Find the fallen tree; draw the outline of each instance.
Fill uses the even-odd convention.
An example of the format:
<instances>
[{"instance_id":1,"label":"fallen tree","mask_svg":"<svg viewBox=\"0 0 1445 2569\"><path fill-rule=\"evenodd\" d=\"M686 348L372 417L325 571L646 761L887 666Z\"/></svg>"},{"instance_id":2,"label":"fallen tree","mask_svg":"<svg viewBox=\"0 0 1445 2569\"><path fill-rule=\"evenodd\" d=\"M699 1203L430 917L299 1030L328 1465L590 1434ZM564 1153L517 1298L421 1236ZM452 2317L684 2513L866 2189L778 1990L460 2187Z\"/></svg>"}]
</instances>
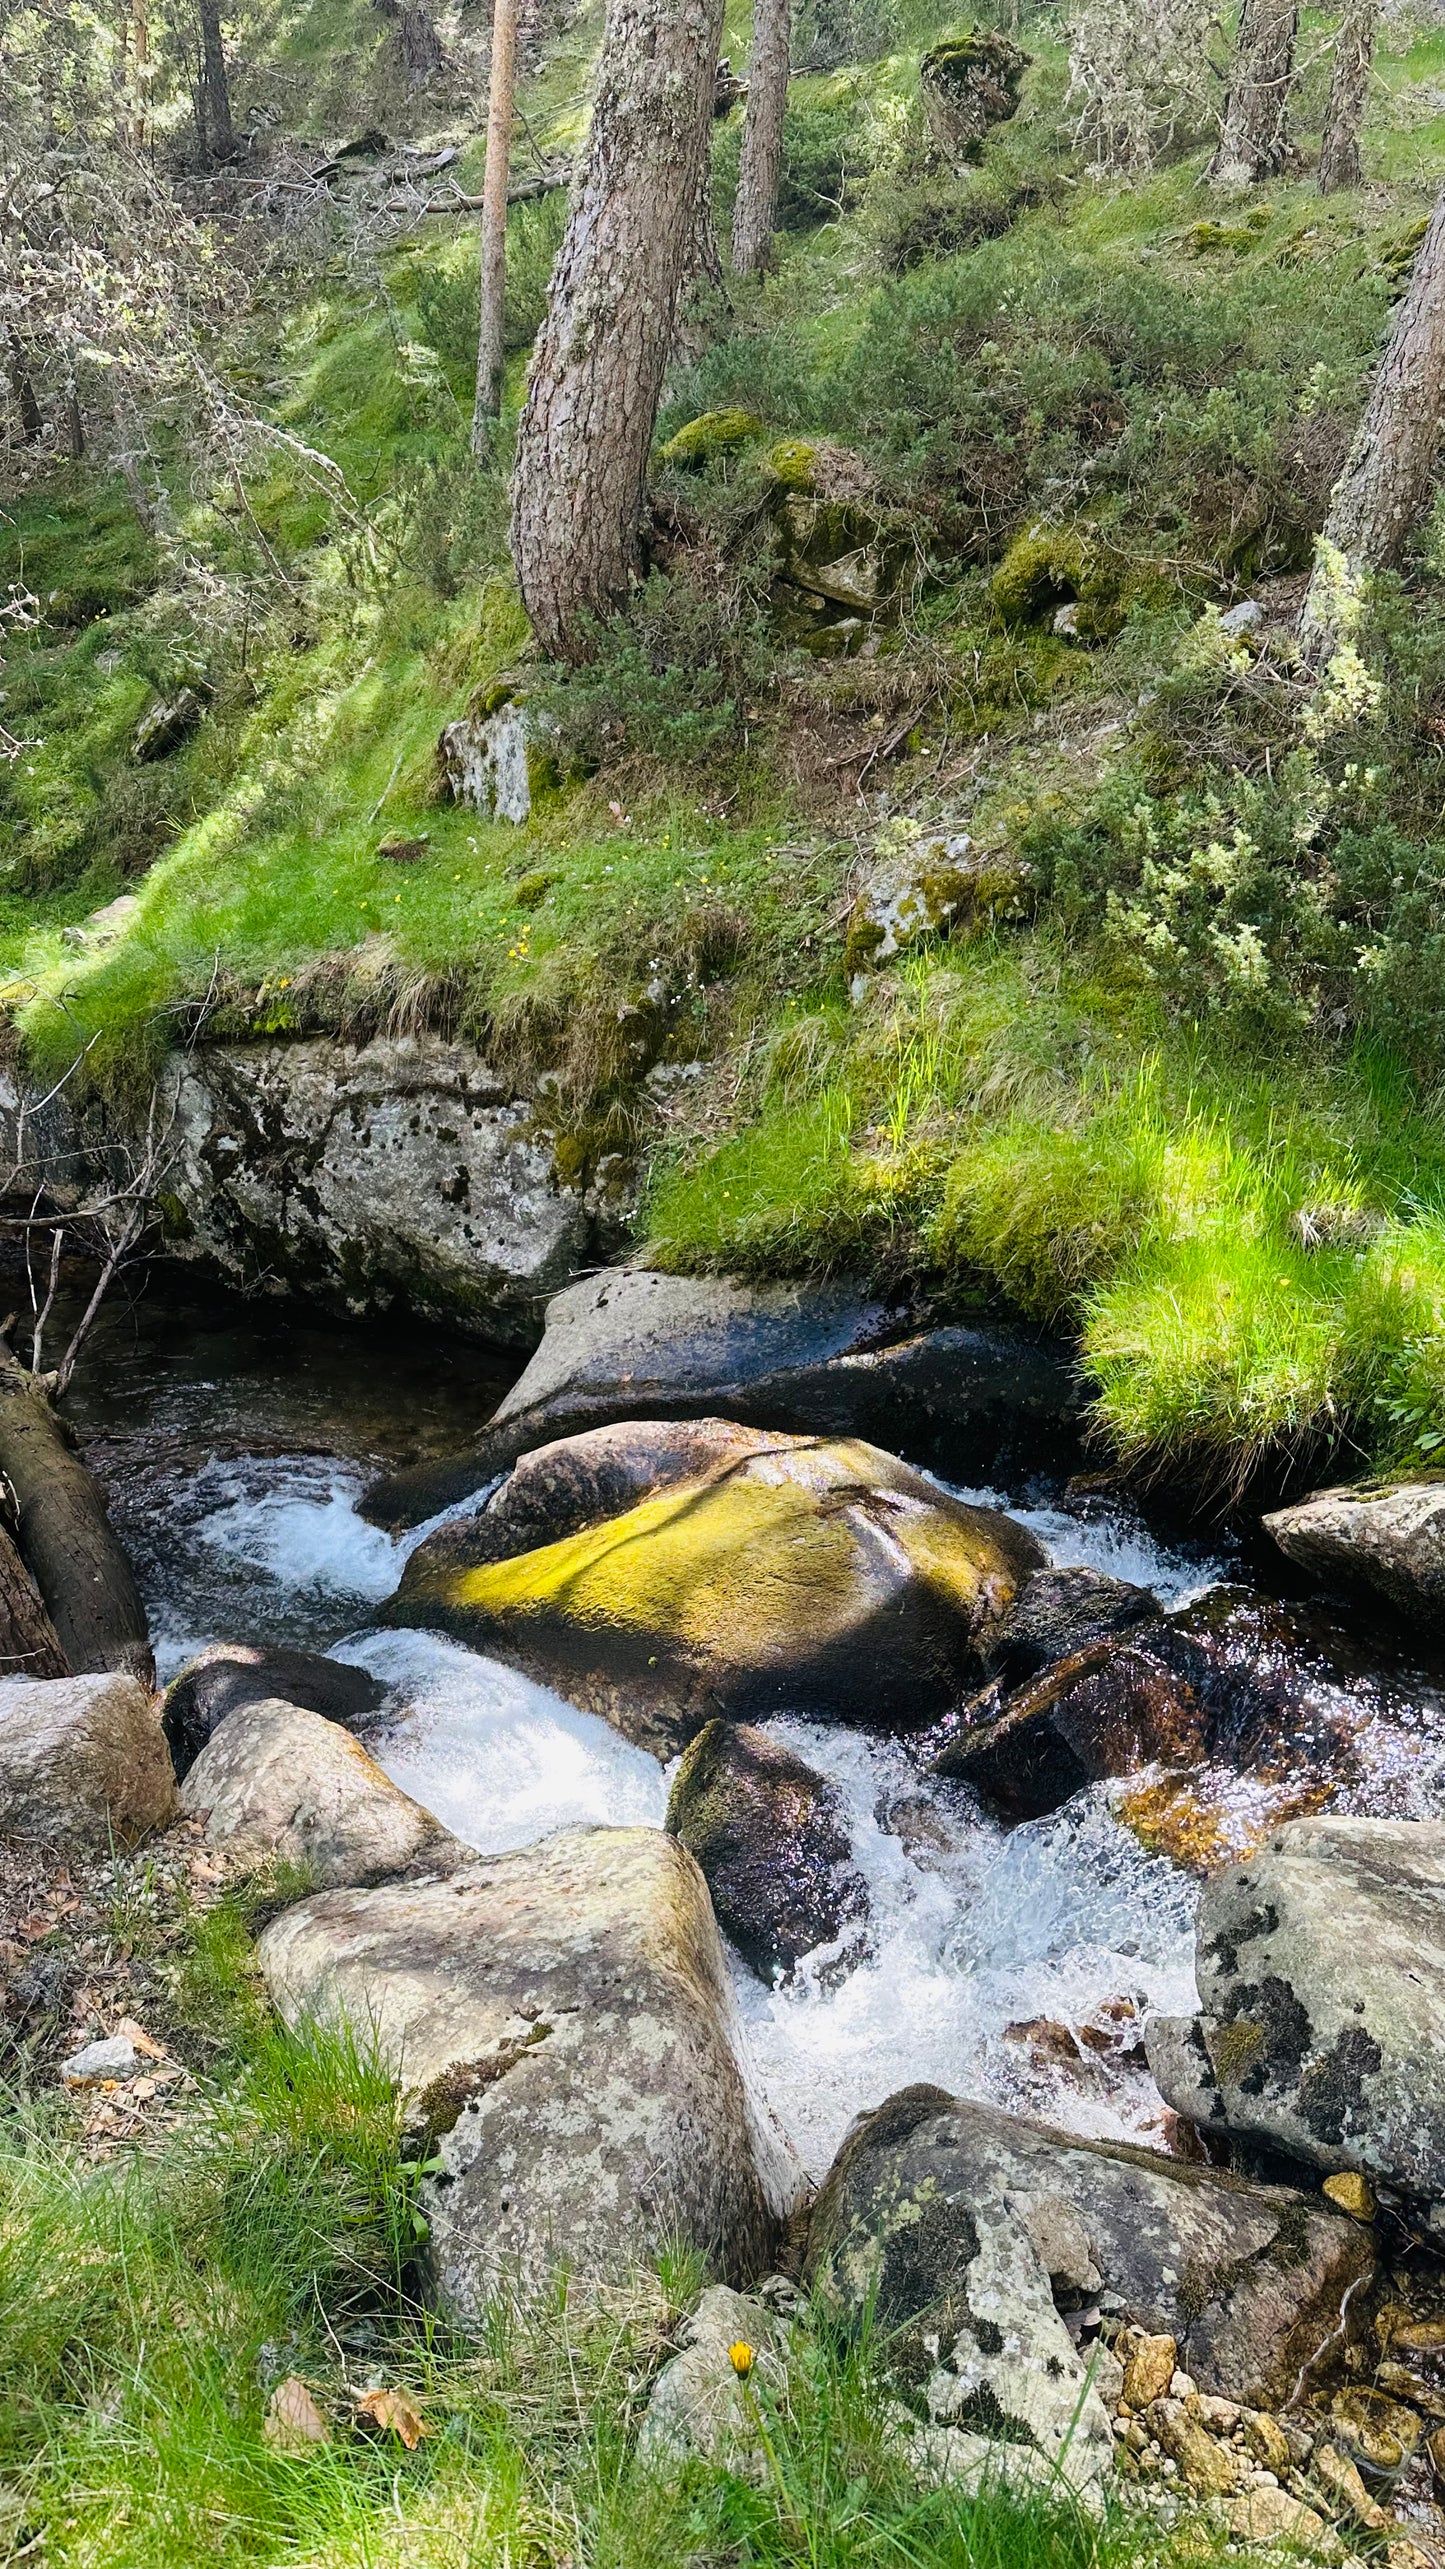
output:
<instances>
[{"instance_id":1,"label":"fallen tree","mask_svg":"<svg viewBox=\"0 0 1445 2569\"><path fill-rule=\"evenodd\" d=\"M20 1557L32 1573L57 1646L73 1674L122 1670L154 1683L154 1663L146 1618L128 1558L110 1525L98 1486L74 1449L42 1383L6 1348L0 1348L0 1470L12 1493ZM13 1602L0 1555L0 1616ZM63 1667L27 1665L26 1674L66 1674Z\"/></svg>"}]
</instances>

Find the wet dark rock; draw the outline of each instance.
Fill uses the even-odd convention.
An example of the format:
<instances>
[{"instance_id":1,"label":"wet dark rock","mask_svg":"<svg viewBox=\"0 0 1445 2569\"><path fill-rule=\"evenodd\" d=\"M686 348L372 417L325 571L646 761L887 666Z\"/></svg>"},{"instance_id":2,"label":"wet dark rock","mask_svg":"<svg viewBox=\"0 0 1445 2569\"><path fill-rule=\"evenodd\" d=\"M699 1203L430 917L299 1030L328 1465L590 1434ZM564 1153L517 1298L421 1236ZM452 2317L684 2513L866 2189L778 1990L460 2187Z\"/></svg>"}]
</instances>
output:
<instances>
[{"instance_id":1,"label":"wet dark rock","mask_svg":"<svg viewBox=\"0 0 1445 2569\"><path fill-rule=\"evenodd\" d=\"M959 1736L940 1752L933 1771L968 1783L998 1816L1016 1823L1051 1812L1088 1784L1163 1760L1171 1766L1195 1766L1205 1758L1206 1740L1200 1709L1190 1693L1145 1647L1093 1641L1007 1697L997 1683L976 1700Z\"/></svg>"},{"instance_id":2,"label":"wet dark rock","mask_svg":"<svg viewBox=\"0 0 1445 2569\"><path fill-rule=\"evenodd\" d=\"M844 1283L746 1285L730 1279L680 1277L625 1267L569 1286L550 1300L541 1344L477 1447L453 1461L391 1476L367 1492L365 1512L386 1524L413 1524L481 1488L536 1445L623 1419L676 1420L722 1414L750 1425L804 1432L863 1435L922 1462L942 1464L962 1448L979 1470L1007 1451L1040 1451L1077 1412L1079 1395L1067 1347L1034 1333L989 1325L920 1328L915 1319Z\"/></svg>"},{"instance_id":3,"label":"wet dark rock","mask_svg":"<svg viewBox=\"0 0 1445 2569\"><path fill-rule=\"evenodd\" d=\"M1362 1738L1382 1716L1397 1723L1402 1740L1418 1725L1414 1708L1369 1673L1337 1632L1304 1609L1282 1605L1237 1588L1220 1585L1178 1613L1140 1622L1117 1639L1097 1638L1011 1691L1007 1674L1008 1641L1020 1614L1027 1634L1031 1586L997 1636L1006 1671L961 1711L938 1751L934 1771L968 1782L997 1814L1011 1821L1041 1816L1090 1783L1140 1776L1118 1808L1146 1845L1199 1872L1237 1855L1287 1820L1313 1811L1360 1778ZM1249 1778L1248 1794L1235 1790L1241 1774Z\"/></svg>"},{"instance_id":4,"label":"wet dark rock","mask_svg":"<svg viewBox=\"0 0 1445 2569\"><path fill-rule=\"evenodd\" d=\"M851 1850L836 1789L798 1757L753 1725L709 1722L686 1751L671 1792L666 1825L696 1859L706 1879L720 1927L753 1971L766 1982L791 1974L804 1955L839 1938L846 1926L867 1916L867 1886L851 1863Z\"/></svg>"},{"instance_id":5,"label":"wet dark rock","mask_svg":"<svg viewBox=\"0 0 1445 2569\"><path fill-rule=\"evenodd\" d=\"M358 1729L380 1709L388 1690L367 1671L303 1650L218 1643L207 1648L172 1681L163 1698L162 1723L178 1782L183 1779L220 1723L241 1707L278 1699L351 1730Z\"/></svg>"},{"instance_id":6,"label":"wet dark rock","mask_svg":"<svg viewBox=\"0 0 1445 2569\"><path fill-rule=\"evenodd\" d=\"M1323 1816L1285 1825L1262 1849L1206 1882L1200 1902L1195 1966L1201 2004L1197 2018L1153 2020L1146 2036L1151 2068L1168 2101L1197 2124L1327 2171L1353 2169L1412 2196L1430 2227L1445 2232L1445 1823Z\"/></svg>"},{"instance_id":7,"label":"wet dark rock","mask_svg":"<svg viewBox=\"0 0 1445 2569\"><path fill-rule=\"evenodd\" d=\"M853 2130L824 2182L814 2211L807 2255L807 2278L844 2309L860 2311L871 2297L901 2359L926 2381L936 2360L929 2346L980 2338L973 2272L986 2244L1012 2221L1026 2233L1064 2311L1111 2292L1121 2321L1176 2340L1179 2362L1201 2391L1272 2409L1288 2398L1337 2325L1341 2301L1374 2271L1369 2234L1319 2199L1121 2144L1092 2143L920 2085L900 2092ZM994 2319L1007 2333L1013 2313L996 2301ZM1351 2307L1363 2325L1365 2295L1356 2289Z\"/></svg>"},{"instance_id":8,"label":"wet dark rock","mask_svg":"<svg viewBox=\"0 0 1445 2569\"><path fill-rule=\"evenodd\" d=\"M1015 1683L1036 1675L1092 1645L1159 1620L1162 1609L1152 1591L1084 1567L1042 1568L1029 1580L995 1635L994 1657L997 1672Z\"/></svg>"},{"instance_id":9,"label":"wet dark rock","mask_svg":"<svg viewBox=\"0 0 1445 2569\"><path fill-rule=\"evenodd\" d=\"M136 763L146 763L166 757L199 725L203 711L202 699L191 687L182 687L172 698L155 700L139 719L132 739L132 756Z\"/></svg>"},{"instance_id":10,"label":"wet dark rock","mask_svg":"<svg viewBox=\"0 0 1445 2569\"><path fill-rule=\"evenodd\" d=\"M434 1627L521 1668L662 1756L672 1755L715 1715L742 1721L782 1711L897 1728L918 1727L984 1674L990 1630L1043 1556L1031 1533L997 1511L969 1507L878 1447L707 1422L708 1436L666 1422L577 1438L572 1458L553 1449L521 1478L545 1524L566 1523L568 1532L520 1553L483 1515L446 1526L416 1549L378 1623ZM601 1486L645 1494L615 1513L592 1512Z\"/></svg>"}]
</instances>

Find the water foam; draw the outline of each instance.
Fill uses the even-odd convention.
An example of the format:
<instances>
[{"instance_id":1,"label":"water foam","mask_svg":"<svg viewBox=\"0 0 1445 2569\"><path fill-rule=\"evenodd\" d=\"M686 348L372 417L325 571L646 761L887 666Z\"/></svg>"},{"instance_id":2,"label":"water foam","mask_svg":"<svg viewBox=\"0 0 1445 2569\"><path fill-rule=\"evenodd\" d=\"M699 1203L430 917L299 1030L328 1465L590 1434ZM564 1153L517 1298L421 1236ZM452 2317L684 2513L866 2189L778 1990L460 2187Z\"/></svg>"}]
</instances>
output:
<instances>
[{"instance_id":1,"label":"water foam","mask_svg":"<svg viewBox=\"0 0 1445 2569\"><path fill-rule=\"evenodd\" d=\"M368 1745L393 1779L479 1852L500 1852L531 1844L561 1828L591 1825L662 1827L669 1785L655 1758L625 1740L606 1720L583 1712L511 1668L432 1633L405 1629L360 1637L337 1646L332 1655L371 1670L394 1691L383 1728L368 1735Z\"/></svg>"}]
</instances>

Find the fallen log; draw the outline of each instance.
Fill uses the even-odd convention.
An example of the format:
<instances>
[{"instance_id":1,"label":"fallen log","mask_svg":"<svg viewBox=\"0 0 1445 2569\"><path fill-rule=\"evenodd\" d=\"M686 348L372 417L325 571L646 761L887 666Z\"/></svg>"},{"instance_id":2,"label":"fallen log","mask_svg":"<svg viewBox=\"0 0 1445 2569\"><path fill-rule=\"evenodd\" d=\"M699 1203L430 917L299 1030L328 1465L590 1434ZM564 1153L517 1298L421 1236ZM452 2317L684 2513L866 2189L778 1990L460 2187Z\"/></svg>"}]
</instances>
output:
<instances>
[{"instance_id":1,"label":"fallen log","mask_svg":"<svg viewBox=\"0 0 1445 2569\"><path fill-rule=\"evenodd\" d=\"M8 1531L0 1528L0 1677L25 1676L36 1678L64 1677L73 1673L37 1589Z\"/></svg>"},{"instance_id":2,"label":"fallen log","mask_svg":"<svg viewBox=\"0 0 1445 2569\"><path fill-rule=\"evenodd\" d=\"M124 1670L153 1685L154 1665L146 1618L128 1558L110 1525L99 1488L73 1448L44 1391L8 1349L0 1348L0 1469L13 1491L19 1553L34 1580L72 1674Z\"/></svg>"}]
</instances>

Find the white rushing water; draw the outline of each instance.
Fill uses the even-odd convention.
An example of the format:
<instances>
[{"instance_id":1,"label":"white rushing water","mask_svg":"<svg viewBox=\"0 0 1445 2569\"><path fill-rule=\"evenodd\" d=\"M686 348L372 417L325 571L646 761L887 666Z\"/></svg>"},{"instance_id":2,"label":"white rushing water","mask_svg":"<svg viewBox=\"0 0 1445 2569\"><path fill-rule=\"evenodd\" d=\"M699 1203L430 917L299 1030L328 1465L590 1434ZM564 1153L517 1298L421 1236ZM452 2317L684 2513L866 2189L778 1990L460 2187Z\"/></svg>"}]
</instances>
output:
<instances>
[{"instance_id":1,"label":"white rushing water","mask_svg":"<svg viewBox=\"0 0 1445 2569\"><path fill-rule=\"evenodd\" d=\"M823 2170L853 2115L916 2079L1049 2117L1083 2133L1157 2135L1158 2098L1139 2055L1138 2024L1148 2007L1192 2007L1193 1886L1112 1820L1103 1792L1081 1796L1060 1815L1008 1832L982 1817L963 1787L920 1777L898 1744L845 1729L784 1719L768 1726L836 1784L871 1906L867 1954L850 1972L827 1950L809 1958L790 1986L767 1990L738 1962L733 1977L753 2076L810 2169ZM393 1690L388 1712L370 1743L396 1781L481 1852L507 1851L573 1825L663 1825L670 1775L606 1724L510 1669L431 1633L356 1633L333 1643L333 1655L371 1668ZM290 1614L305 1608L322 1640L390 1593L425 1527L394 1539L359 1516L360 1476L326 1456L213 1461L189 1484L184 1508L196 1586L178 1600L165 1656L172 1668L197 1647L214 1595L262 1594ZM1153 1586L1171 1604L1208 1585L1226 1565L1171 1552L1126 1517L1015 1506L1060 1563L1082 1563ZM1000 1491L967 1491L975 1504L1009 1505Z\"/></svg>"}]
</instances>

